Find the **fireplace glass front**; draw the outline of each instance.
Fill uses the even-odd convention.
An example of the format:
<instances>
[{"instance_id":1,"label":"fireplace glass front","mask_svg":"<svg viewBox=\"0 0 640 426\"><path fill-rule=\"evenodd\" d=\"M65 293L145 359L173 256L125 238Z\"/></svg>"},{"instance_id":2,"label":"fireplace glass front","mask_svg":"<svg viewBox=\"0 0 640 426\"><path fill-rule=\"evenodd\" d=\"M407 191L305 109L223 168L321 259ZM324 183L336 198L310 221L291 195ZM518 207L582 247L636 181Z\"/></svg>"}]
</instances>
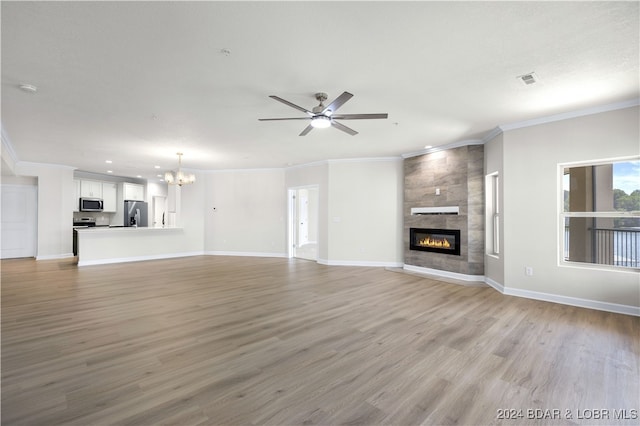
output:
<instances>
[{"instance_id":1,"label":"fireplace glass front","mask_svg":"<svg viewBox=\"0 0 640 426\"><path fill-rule=\"evenodd\" d=\"M410 228L410 249L415 250L440 253L455 255L460 255L460 230L439 229L419 228Z\"/></svg>"}]
</instances>

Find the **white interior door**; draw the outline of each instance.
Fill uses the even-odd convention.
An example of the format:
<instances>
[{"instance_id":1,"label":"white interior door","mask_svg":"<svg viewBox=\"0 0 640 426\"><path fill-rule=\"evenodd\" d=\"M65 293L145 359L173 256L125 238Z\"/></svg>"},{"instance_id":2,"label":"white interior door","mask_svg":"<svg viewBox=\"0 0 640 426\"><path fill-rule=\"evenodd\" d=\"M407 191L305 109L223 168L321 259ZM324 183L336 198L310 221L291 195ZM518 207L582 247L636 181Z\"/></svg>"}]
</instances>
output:
<instances>
[{"instance_id":1,"label":"white interior door","mask_svg":"<svg viewBox=\"0 0 640 426\"><path fill-rule=\"evenodd\" d=\"M290 208L289 212L291 255L293 257L311 260L317 260L318 204L319 193L317 186L289 189Z\"/></svg>"},{"instance_id":2,"label":"white interior door","mask_svg":"<svg viewBox=\"0 0 640 426\"><path fill-rule=\"evenodd\" d=\"M10 185L6 184L1 186L1 246L0 255L2 259L28 257L35 257L37 253L37 187L28 185Z\"/></svg>"}]
</instances>

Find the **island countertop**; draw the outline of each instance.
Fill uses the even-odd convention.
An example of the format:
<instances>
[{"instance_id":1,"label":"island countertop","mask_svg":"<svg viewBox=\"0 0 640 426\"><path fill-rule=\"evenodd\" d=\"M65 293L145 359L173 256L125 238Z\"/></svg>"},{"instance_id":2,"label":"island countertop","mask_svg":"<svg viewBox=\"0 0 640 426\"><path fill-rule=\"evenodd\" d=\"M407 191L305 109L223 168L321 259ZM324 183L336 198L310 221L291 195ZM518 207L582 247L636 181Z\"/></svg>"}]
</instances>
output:
<instances>
[{"instance_id":1,"label":"island countertop","mask_svg":"<svg viewBox=\"0 0 640 426\"><path fill-rule=\"evenodd\" d=\"M184 228L178 227L133 227L115 226L97 225L99 226L83 227L78 227L74 228L79 232L92 232L90 233L108 232L110 233L120 231L126 232L139 231L151 232L162 231L181 230Z\"/></svg>"},{"instance_id":2,"label":"island countertop","mask_svg":"<svg viewBox=\"0 0 640 426\"><path fill-rule=\"evenodd\" d=\"M190 245L186 238L183 227L108 227L98 227L76 228L78 244L78 266L137 261L197 255L202 253L195 253L189 250Z\"/></svg>"}]
</instances>

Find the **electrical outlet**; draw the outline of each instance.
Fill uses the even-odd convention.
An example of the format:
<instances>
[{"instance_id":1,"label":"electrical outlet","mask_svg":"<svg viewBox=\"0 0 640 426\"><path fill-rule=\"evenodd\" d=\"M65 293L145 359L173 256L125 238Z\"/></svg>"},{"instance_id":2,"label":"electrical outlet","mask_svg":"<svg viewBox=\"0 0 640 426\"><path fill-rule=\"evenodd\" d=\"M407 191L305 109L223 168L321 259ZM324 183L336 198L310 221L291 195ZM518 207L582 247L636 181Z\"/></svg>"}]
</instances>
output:
<instances>
[{"instance_id":1,"label":"electrical outlet","mask_svg":"<svg viewBox=\"0 0 640 426\"><path fill-rule=\"evenodd\" d=\"M528 276L533 276L533 268L531 267L525 267L525 275Z\"/></svg>"}]
</instances>

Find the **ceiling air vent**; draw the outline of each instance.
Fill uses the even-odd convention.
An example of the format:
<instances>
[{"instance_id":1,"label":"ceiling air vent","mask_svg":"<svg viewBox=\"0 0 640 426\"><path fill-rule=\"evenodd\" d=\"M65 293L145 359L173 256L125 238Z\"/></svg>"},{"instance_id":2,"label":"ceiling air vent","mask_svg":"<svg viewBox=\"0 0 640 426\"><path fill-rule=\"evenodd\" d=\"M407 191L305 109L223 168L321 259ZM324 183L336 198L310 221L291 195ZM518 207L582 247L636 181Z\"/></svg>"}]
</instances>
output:
<instances>
[{"instance_id":1,"label":"ceiling air vent","mask_svg":"<svg viewBox=\"0 0 640 426\"><path fill-rule=\"evenodd\" d=\"M539 80L538 79L537 75L533 72L531 73L525 74L517 77L523 84L527 85L531 85L537 82Z\"/></svg>"}]
</instances>

